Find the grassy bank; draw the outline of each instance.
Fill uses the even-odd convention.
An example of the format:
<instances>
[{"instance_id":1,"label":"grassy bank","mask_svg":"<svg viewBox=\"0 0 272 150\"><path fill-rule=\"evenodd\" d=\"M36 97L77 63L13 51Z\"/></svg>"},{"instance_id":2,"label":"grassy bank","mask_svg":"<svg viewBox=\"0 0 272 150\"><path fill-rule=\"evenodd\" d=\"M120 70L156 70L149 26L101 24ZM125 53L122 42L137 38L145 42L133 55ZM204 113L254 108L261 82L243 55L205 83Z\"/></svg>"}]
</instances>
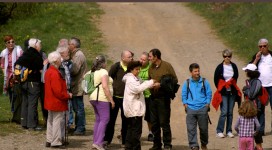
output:
<instances>
[{"instance_id":1,"label":"grassy bank","mask_svg":"<svg viewBox=\"0 0 272 150\"><path fill-rule=\"evenodd\" d=\"M39 38L42 42L42 48L47 54L50 52L55 50L59 40L62 38L66 38L77 37L81 40L81 46L86 57L88 61L88 67L90 67L91 62L96 55L103 52L105 46L100 40L102 35L100 31L96 28L96 22L99 17L103 12L96 3L37 3L38 9L35 10L35 13L27 15L18 13L10 20L8 22L6 25L0 26L1 37L8 34L12 34L16 40L16 44L22 47L25 39L34 37ZM0 98L0 129L0 135L5 135L9 133L14 132L20 131L20 128L13 123L10 123L9 120L11 117L10 107L8 97L1 95ZM1 79L0 84L0 91L2 94L3 80L2 70L0 74ZM0 42L1 50L5 48L4 42ZM87 111L86 117L90 116L90 111Z\"/></svg>"},{"instance_id":2,"label":"grassy bank","mask_svg":"<svg viewBox=\"0 0 272 150\"><path fill-rule=\"evenodd\" d=\"M272 3L251 2L237 3L233 3L229 2L227 3L216 3L189 3L188 6L194 10L200 15L207 19L214 30L217 31L219 37L223 39L228 47L232 48L243 60L249 61L252 56L258 51L257 43L260 38L266 38L271 41L272 40L272 36L271 34L272 28L270 27L272 14L271 15L272 7Z\"/></svg>"}]
</instances>

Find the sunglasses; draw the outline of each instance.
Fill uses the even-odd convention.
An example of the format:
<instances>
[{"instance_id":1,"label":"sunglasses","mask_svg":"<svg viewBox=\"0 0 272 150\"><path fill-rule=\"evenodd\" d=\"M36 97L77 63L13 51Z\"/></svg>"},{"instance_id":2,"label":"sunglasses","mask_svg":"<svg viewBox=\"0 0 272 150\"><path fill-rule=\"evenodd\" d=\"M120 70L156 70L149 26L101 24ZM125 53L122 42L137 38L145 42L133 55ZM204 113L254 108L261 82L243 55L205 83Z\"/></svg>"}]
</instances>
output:
<instances>
[{"instance_id":1,"label":"sunglasses","mask_svg":"<svg viewBox=\"0 0 272 150\"><path fill-rule=\"evenodd\" d=\"M268 46L266 45L259 45L259 48L264 48L262 47L266 48Z\"/></svg>"},{"instance_id":2,"label":"sunglasses","mask_svg":"<svg viewBox=\"0 0 272 150\"><path fill-rule=\"evenodd\" d=\"M15 41L7 41L6 44L11 44L15 43Z\"/></svg>"},{"instance_id":3,"label":"sunglasses","mask_svg":"<svg viewBox=\"0 0 272 150\"><path fill-rule=\"evenodd\" d=\"M233 57L231 55L229 56L223 56L223 58L228 58L226 57L230 58Z\"/></svg>"}]
</instances>

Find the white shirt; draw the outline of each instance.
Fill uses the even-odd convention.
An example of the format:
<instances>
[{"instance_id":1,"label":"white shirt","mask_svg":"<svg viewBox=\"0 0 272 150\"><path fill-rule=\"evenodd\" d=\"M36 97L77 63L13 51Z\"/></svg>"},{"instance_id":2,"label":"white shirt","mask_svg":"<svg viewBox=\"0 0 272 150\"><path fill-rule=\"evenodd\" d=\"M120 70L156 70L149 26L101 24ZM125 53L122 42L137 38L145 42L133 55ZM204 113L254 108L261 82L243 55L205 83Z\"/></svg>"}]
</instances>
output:
<instances>
[{"instance_id":1,"label":"white shirt","mask_svg":"<svg viewBox=\"0 0 272 150\"><path fill-rule=\"evenodd\" d=\"M229 65L223 65L223 71L224 69L223 74L223 76L226 82L228 81L233 77L234 73L233 69L231 64L227 64Z\"/></svg>"},{"instance_id":2,"label":"white shirt","mask_svg":"<svg viewBox=\"0 0 272 150\"><path fill-rule=\"evenodd\" d=\"M262 84L264 87L268 87L272 86L272 58L270 54L269 54L265 56L263 55L261 55L261 58L258 65L258 71L260 72L260 76L259 79L261 80Z\"/></svg>"}]
</instances>

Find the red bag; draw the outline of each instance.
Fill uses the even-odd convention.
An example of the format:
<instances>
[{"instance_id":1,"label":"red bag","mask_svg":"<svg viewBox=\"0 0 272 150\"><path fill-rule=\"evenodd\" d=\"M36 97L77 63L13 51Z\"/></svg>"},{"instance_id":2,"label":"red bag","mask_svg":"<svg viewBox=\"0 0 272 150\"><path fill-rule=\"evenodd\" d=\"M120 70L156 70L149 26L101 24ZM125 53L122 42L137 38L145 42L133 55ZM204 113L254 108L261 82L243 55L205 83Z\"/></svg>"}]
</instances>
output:
<instances>
[{"instance_id":1,"label":"red bag","mask_svg":"<svg viewBox=\"0 0 272 150\"><path fill-rule=\"evenodd\" d=\"M268 105L268 103L269 95L267 91L263 86L262 89L262 94L258 96L258 97L260 101L263 105Z\"/></svg>"}]
</instances>

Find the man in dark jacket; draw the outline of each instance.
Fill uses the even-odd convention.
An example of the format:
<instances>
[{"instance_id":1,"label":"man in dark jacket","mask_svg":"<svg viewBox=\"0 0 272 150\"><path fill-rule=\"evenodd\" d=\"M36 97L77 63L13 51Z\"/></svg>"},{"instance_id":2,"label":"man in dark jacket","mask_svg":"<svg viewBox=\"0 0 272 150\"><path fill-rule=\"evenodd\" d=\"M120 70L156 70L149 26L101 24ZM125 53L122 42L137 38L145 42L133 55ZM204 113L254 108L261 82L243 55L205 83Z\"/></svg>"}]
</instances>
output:
<instances>
[{"instance_id":1,"label":"man in dark jacket","mask_svg":"<svg viewBox=\"0 0 272 150\"><path fill-rule=\"evenodd\" d=\"M15 63L25 67L26 67L30 70L32 70L32 71L28 76L26 81L21 83L22 89L23 102L22 103L21 124L23 128L33 130L40 130L40 128L37 128L38 122L38 115L37 111L38 99L40 95L41 72L41 71L43 67L43 61L42 57L39 52L40 52L41 48L41 41L38 39L33 38L29 40L29 46L28 50L24 52L22 56Z\"/></svg>"},{"instance_id":2,"label":"man in dark jacket","mask_svg":"<svg viewBox=\"0 0 272 150\"><path fill-rule=\"evenodd\" d=\"M163 140L164 148L165 150L172 149L172 137L170 124L171 104L171 98L175 98L173 97L175 96L167 94L168 91L164 89L161 80L164 75L171 75L173 78L175 85L178 81L176 74L171 64L161 59L161 53L159 49L152 49L149 53L149 59L151 63L148 74L150 79L154 79L157 83L154 83L154 88L149 91L151 91L150 112L151 121L152 127L152 133L154 134L153 147L149 149L152 150L161 150L162 145L161 138L161 127L163 131Z\"/></svg>"},{"instance_id":3,"label":"man in dark jacket","mask_svg":"<svg viewBox=\"0 0 272 150\"><path fill-rule=\"evenodd\" d=\"M122 80L122 79L126 72L128 63L133 60L133 53L129 51L126 50L121 53L121 61L117 62L111 66L109 73L109 76L112 77L113 81L113 99L115 103L115 107L114 108L110 110L110 120L107 126L107 127L104 139L107 143L105 144L110 144L113 138L115 124L119 109L121 109L122 126L121 131L122 144L121 147L124 147L125 143L126 136L127 130L127 126L126 117L124 116L123 107L123 98L124 94L125 84Z\"/></svg>"}]
</instances>

